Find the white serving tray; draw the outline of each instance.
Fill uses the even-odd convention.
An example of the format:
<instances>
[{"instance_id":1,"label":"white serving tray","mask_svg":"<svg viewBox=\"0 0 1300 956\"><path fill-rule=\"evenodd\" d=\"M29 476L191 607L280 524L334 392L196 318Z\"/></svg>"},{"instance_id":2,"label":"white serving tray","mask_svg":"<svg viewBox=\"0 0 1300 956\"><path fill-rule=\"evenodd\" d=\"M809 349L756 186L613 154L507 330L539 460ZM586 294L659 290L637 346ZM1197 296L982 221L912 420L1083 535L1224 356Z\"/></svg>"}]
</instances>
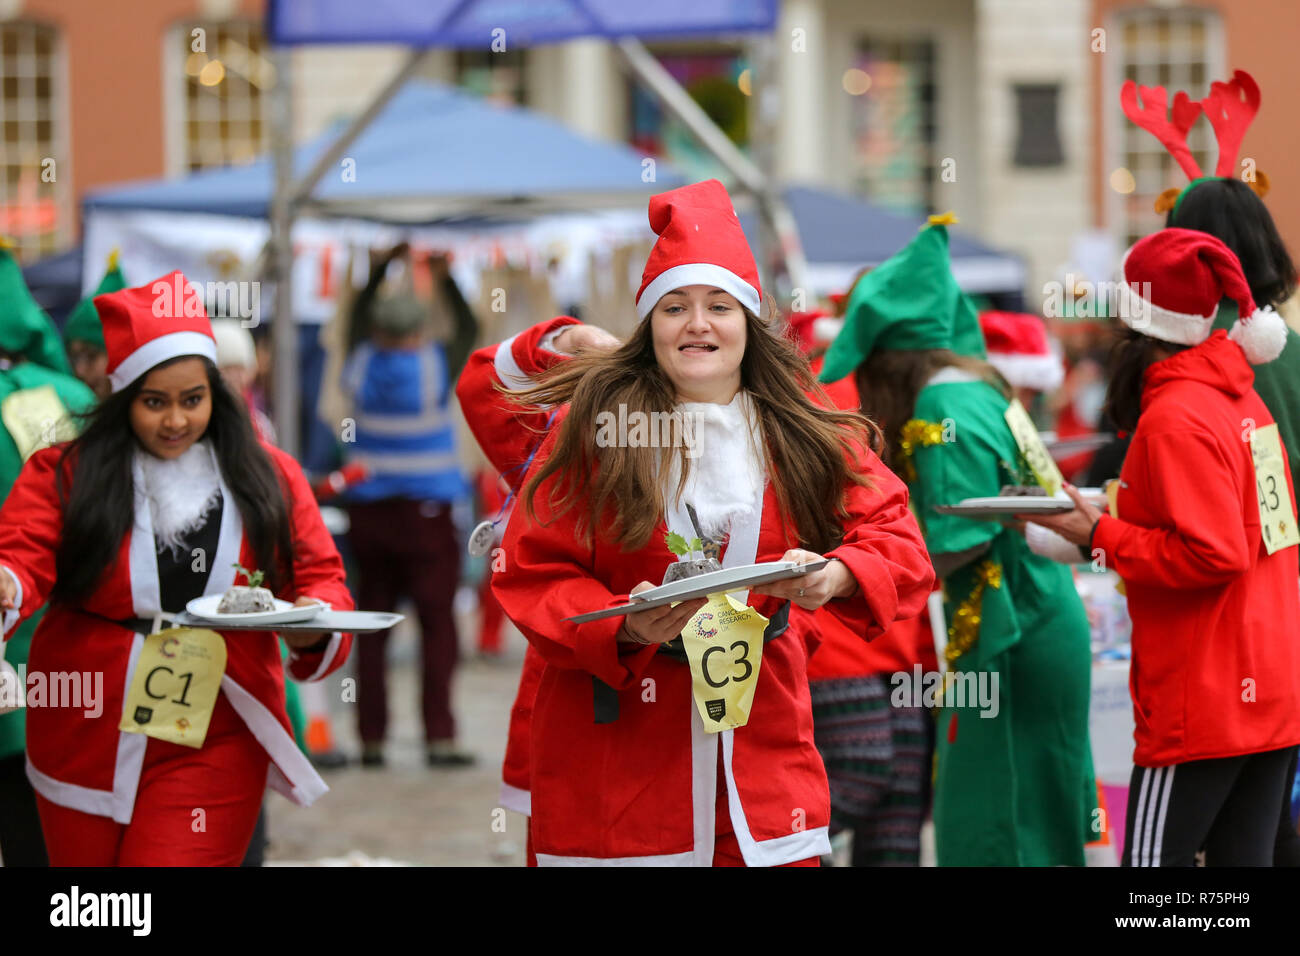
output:
<instances>
[{"instance_id":1,"label":"white serving tray","mask_svg":"<svg viewBox=\"0 0 1300 956\"><path fill-rule=\"evenodd\" d=\"M804 564L792 561L767 562L724 569L676 581L631 596L629 602L619 606L586 613L565 619L576 624L616 616L715 594L748 589L757 585L798 577L825 567L829 559L821 558Z\"/></svg>"},{"instance_id":2,"label":"white serving tray","mask_svg":"<svg viewBox=\"0 0 1300 956\"><path fill-rule=\"evenodd\" d=\"M219 621L197 616L187 611L174 616L173 621L180 626L205 627L226 631L237 630L273 631L281 633L289 633L313 631L336 631L355 634L365 634L386 630L404 619L404 615L386 612L318 610L311 617L300 622L272 624L251 622L245 619L250 615L226 615Z\"/></svg>"},{"instance_id":3,"label":"white serving tray","mask_svg":"<svg viewBox=\"0 0 1300 956\"><path fill-rule=\"evenodd\" d=\"M272 598L276 610L244 613L222 613L217 610L223 597L218 593L195 598L187 603L186 611L193 616L214 624L226 625L233 624L250 624L265 625L298 623L315 618L322 610L329 610L329 604L322 602L311 605L297 606L281 599Z\"/></svg>"},{"instance_id":4,"label":"white serving tray","mask_svg":"<svg viewBox=\"0 0 1300 956\"><path fill-rule=\"evenodd\" d=\"M933 510L940 514L982 518L989 518L1009 516L1020 514L1063 514L1075 509L1074 503L1063 491L1054 496L1040 495L1006 495L968 498L951 505L936 505ZM1105 491L1095 488L1080 488L1079 492L1084 499L1104 510L1107 505Z\"/></svg>"}]
</instances>

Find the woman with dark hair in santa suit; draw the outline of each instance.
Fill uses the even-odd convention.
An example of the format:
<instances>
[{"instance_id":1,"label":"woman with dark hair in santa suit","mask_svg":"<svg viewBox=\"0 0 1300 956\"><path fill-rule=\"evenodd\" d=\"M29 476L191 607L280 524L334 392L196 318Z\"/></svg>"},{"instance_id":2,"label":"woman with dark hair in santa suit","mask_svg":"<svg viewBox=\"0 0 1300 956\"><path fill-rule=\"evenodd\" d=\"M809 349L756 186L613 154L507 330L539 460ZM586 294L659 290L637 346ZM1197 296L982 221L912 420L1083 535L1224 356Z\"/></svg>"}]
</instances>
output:
<instances>
[{"instance_id":1,"label":"woman with dark hair in santa suit","mask_svg":"<svg viewBox=\"0 0 1300 956\"><path fill-rule=\"evenodd\" d=\"M39 451L29 459L0 512L0 589L4 634L48 601L49 608L33 637L29 661L31 672L103 676L98 702L28 708L28 773L36 792L52 865L237 865L245 854L268 783L300 805L308 805L328 789L294 743L285 709L284 677L276 637L269 631L216 632L176 628L158 634L162 616L175 614L200 595L221 595L235 583L235 565L264 572L272 592L299 605L321 599L337 609L352 608L342 564L299 465L283 452L259 442L239 399L225 387L215 365L215 343L199 298L178 272L148 285L101 296L94 303L103 322L113 393L94 411L79 439ZM350 647L350 634L284 634L292 648L290 668L299 680L319 679L343 664ZM161 719L168 702L188 708L170 724Z\"/></svg>"},{"instance_id":2,"label":"woman with dark hair in santa suit","mask_svg":"<svg viewBox=\"0 0 1300 956\"><path fill-rule=\"evenodd\" d=\"M1300 612L1294 494L1285 450L1270 412L1252 388L1252 365L1274 360L1284 347L1286 328L1272 309L1258 310L1236 258L1222 242L1204 233L1170 227L1140 240L1125 256L1120 316L1133 332L1122 348L1106 402L1119 427L1135 430L1109 516L1077 497L1073 512L1030 519L1099 554L1124 582L1132 624L1131 686L1136 727L1124 866L1188 866L1203 847L1210 866L1271 864L1285 774L1300 733ZM1229 333L1211 329L1221 300L1235 300L1240 316Z\"/></svg>"},{"instance_id":3,"label":"woman with dark hair in santa suit","mask_svg":"<svg viewBox=\"0 0 1300 956\"><path fill-rule=\"evenodd\" d=\"M815 636L789 603L809 611L825 606L867 639L923 607L933 576L903 488L871 452L872 428L862 417L817 406L804 395L816 387L799 353L762 319L756 268L724 187L711 180L652 198L649 221L658 235L636 300L641 323L623 346L610 354L578 356L541 374L539 385L514 393L521 402L561 409L533 462L504 540L505 567L493 580L503 607L544 659L531 720L532 842L541 865L814 865L829 849L827 780L813 740L805 660ZM675 641L706 599L578 624L565 619L625 602L628 594L659 585L672 556L664 547L665 532L692 532L707 542L726 544L721 563L729 568L764 561L833 558L823 569L750 591L755 610L767 620L748 723L709 734L692 693L692 674ZM599 415L618 415L621 404L629 416L688 414L698 423L690 442L700 457L687 458L687 448L598 440Z\"/></svg>"}]
</instances>

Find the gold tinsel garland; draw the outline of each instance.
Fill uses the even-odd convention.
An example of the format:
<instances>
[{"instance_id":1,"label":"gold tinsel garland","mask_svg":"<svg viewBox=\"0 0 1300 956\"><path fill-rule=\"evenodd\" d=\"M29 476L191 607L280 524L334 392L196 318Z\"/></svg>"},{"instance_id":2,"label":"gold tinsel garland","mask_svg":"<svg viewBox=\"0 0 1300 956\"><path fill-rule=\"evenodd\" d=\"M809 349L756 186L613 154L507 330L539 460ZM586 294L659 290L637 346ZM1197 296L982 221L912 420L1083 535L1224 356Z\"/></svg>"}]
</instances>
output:
<instances>
[{"instance_id":1,"label":"gold tinsel garland","mask_svg":"<svg viewBox=\"0 0 1300 956\"><path fill-rule=\"evenodd\" d=\"M958 606L948 631L949 638L944 654L946 662L951 665L974 645L979 633L982 614L982 599L986 586L1000 589L1002 582L1002 567L993 559L986 559L975 568L976 581L969 596Z\"/></svg>"},{"instance_id":2,"label":"gold tinsel garland","mask_svg":"<svg viewBox=\"0 0 1300 956\"><path fill-rule=\"evenodd\" d=\"M912 457L917 447L925 447L941 444L943 440L943 427L941 423L931 422L920 419L912 419L905 423L900 432L900 449L904 458L902 465L904 473L903 477L906 483L911 484L918 480Z\"/></svg>"}]
</instances>

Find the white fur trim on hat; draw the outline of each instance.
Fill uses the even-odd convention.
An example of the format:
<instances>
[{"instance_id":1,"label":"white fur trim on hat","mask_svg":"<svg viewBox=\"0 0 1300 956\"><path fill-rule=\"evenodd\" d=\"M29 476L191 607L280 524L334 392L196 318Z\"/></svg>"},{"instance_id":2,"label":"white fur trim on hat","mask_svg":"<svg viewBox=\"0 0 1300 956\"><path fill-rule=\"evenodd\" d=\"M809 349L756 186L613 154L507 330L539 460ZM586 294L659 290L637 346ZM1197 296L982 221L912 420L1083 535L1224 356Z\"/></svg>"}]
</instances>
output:
<instances>
[{"instance_id":1,"label":"white fur trim on hat","mask_svg":"<svg viewBox=\"0 0 1300 956\"><path fill-rule=\"evenodd\" d=\"M183 331L163 335L153 339L138 348L123 360L109 375L112 391L117 392L157 365L172 358L189 355L204 357L216 364L216 346L213 338L200 332Z\"/></svg>"},{"instance_id":2,"label":"white fur trim on hat","mask_svg":"<svg viewBox=\"0 0 1300 956\"><path fill-rule=\"evenodd\" d=\"M1211 333L1216 313L1208 316L1178 312L1157 306L1134 291L1127 277L1126 264L1132 250L1131 246L1121 259L1118 298L1118 316L1125 325L1146 336L1179 345L1196 345L1206 340Z\"/></svg>"},{"instance_id":3,"label":"white fur trim on hat","mask_svg":"<svg viewBox=\"0 0 1300 956\"><path fill-rule=\"evenodd\" d=\"M1283 319L1269 306L1257 308L1245 323L1239 317L1229 332L1229 338L1241 346L1249 362L1253 365L1265 364L1276 359L1285 348L1287 341L1287 327Z\"/></svg>"},{"instance_id":4,"label":"white fur trim on hat","mask_svg":"<svg viewBox=\"0 0 1300 956\"><path fill-rule=\"evenodd\" d=\"M636 303L638 318L644 319L664 295L674 290L693 285L704 285L718 288L731 294L753 315L760 316L760 299L758 290L734 273L722 266L710 263L687 263L670 268L661 273L646 286Z\"/></svg>"},{"instance_id":5,"label":"white fur trim on hat","mask_svg":"<svg viewBox=\"0 0 1300 956\"><path fill-rule=\"evenodd\" d=\"M229 318L211 320L211 326L216 344L217 366L221 367L238 366L253 372L257 371L257 361L255 344L249 331L240 324L242 320Z\"/></svg>"},{"instance_id":6,"label":"white fur trim on hat","mask_svg":"<svg viewBox=\"0 0 1300 956\"><path fill-rule=\"evenodd\" d=\"M1061 358L1055 354L1043 355L1014 354L989 352L988 360L1013 387L1033 389L1044 392L1054 391L1063 383L1064 371Z\"/></svg>"},{"instance_id":7,"label":"white fur trim on hat","mask_svg":"<svg viewBox=\"0 0 1300 956\"><path fill-rule=\"evenodd\" d=\"M812 338L815 343L832 343L844 327L844 319L831 316L823 316L814 320L811 328Z\"/></svg>"}]
</instances>

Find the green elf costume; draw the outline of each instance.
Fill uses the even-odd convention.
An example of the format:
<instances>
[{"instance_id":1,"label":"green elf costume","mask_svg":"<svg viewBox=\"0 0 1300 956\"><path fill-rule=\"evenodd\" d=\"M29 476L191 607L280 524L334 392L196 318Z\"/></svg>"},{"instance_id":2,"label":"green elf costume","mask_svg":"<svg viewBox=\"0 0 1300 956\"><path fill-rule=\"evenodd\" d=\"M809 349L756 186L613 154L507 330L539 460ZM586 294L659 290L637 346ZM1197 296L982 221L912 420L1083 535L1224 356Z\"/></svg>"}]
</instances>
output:
<instances>
[{"instance_id":1,"label":"green elf costume","mask_svg":"<svg viewBox=\"0 0 1300 956\"><path fill-rule=\"evenodd\" d=\"M37 448L75 435L74 415L88 411L95 406L95 395L69 372L59 337L50 319L33 299L5 242L0 241L0 414L0 500L6 498L28 455ZM25 709L20 708L0 716L0 788L6 796L0 814L0 849L7 865L39 865L45 862L34 800L23 801L22 794L27 785L22 755L25 749ZM21 674L31 638L44 612L38 611L21 626L3 648L3 658Z\"/></svg>"},{"instance_id":2,"label":"green elf costume","mask_svg":"<svg viewBox=\"0 0 1300 956\"><path fill-rule=\"evenodd\" d=\"M945 613L949 622L947 704L955 704L959 682L970 692L964 706L943 706L939 716L934 818L939 865L1083 865L1096 803L1088 735L1090 672L1089 627L1068 567L1031 553L1022 534L999 523L936 513L933 507L970 497L997 495L1003 485L1021 483L1027 467L1006 420L1009 399L990 382L961 368L941 369L918 394L912 419L902 426L903 461L895 464L906 480L932 556L966 553L970 557L944 577ZM960 355L985 358L976 309L951 277L946 217L933 217L906 248L861 279L849 295L843 329L827 351L821 382L831 382L850 374L876 350L950 350ZM972 699L976 686L985 688L987 705Z\"/></svg>"},{"instance_id":3,"label":"green elf costume","mask_svg":"<svg viewBox=\"0 0 1300 956\"><path fill-rule=\"evenodd\" d=\"M80 300L70 313L63 329L64 344L69 346L74 342L84 342L102 351L106 351L102 325L93 301L96 296L119 291L128 287L120 266L118 249L114 249L108 256L105 274L94 291Z\"/></svg>"}]
</instances>

